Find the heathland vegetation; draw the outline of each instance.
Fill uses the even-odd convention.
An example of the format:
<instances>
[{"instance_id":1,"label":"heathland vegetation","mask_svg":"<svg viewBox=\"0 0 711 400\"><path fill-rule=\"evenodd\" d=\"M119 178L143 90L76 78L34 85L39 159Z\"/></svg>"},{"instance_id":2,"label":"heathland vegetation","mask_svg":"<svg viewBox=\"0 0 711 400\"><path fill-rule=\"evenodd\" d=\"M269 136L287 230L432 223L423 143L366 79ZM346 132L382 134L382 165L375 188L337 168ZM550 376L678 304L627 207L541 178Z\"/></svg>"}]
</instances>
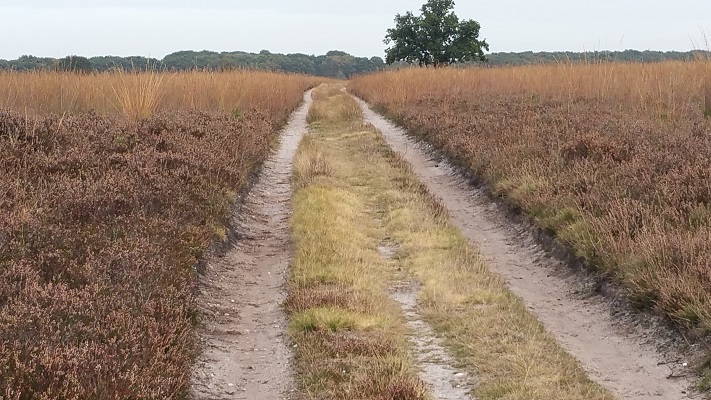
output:
<instances>
[{"instance_id":1,"label":"heathland vegetation","mask_svg":"<svg viewBox=\"0 0 711 400\"><path fill-rule=\"evenodd\" d=\"M196 272L210 243L226 239L229 210L273 145L278 129L303 98L303 91L316 83L315 78L261 72L79 75L54 72L0 73L0 257L0 399L54 398L175 398L187 394L195 354Z\"/></svg>"},{"instance_id":2,"label":"heathland vegetation","mask_svg":"<svg viewBox=\"0 0 711 400\"><path fill-rule=\"evenodd\" d=\"M680 325L703 334L711 333L711 276L708 272L708 261L711 257L711 125L708 90L711 63L706 61L647 64L565 64L492 69L403 70L354 78L350 88L406 127L410 132L435 146L479 180L495 195L501 197L570 247L581 260L623 284L631 302L638 307L658 310Z\"/></svg>"},{"instance_id":3,"label":"heathland vegetation","mask_svg":"<svg viewBox=\"0 0 711 400\"><path fill-rule=\"evenodd\" d=\"M229 217L276 142L279 129L302 100L304 91L328 79L314 77L352 78L347 87L440 151L497 197L558 240L602 278L617 281L633 307L655 311L699 337L711 335L711 63L704 52L680 53L530 53L488 55L490 65L556 62L549 65L483 67L486 40L479 40L479 23L454 16L452 0L428 0L420 15L397 15L395 28L388 31L388 64L411 63L441 68L461 61L474 67L388 70L380 57L360 58L336 50L323 55L193 51L173 53L160 60L141 57L69 57L58 59L24 56L12 61L0 60L0 399L187 398L199 348L196 328L206 308L197 299L198 281L213 250L233 237ZM588 377L583 364L567 353L525 305L488 266L482 254L454 227L446 209L372 126L363 124L363 112L341 84L317 88L308 118L311 127L294 160L292 231L294 251L288 272L286 311L298 386L304 398L426 399L428 390L419 373L407 319L391 293L396 289L411 289L413 310L444 344L476 398L545 399L608 399L613 395ZM232 299L230 311L253 305ZM711 371L711 350L699 364ZM653 63L623 63L618 61L662 61L669 58L685 60ZM232 381L218 393L236 394ZM701 383L711 387L711 372Z\"/></svg>"}]
</instances>

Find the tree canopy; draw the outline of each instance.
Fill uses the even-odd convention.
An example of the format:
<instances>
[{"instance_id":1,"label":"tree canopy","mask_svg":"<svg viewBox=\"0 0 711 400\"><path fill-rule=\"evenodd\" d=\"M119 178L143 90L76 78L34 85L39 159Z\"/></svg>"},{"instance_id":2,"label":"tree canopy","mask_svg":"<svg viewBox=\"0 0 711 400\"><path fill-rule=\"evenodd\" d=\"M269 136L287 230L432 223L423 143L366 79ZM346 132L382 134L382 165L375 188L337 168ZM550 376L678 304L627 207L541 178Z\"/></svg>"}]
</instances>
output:
<instances>
[{"instance_id":1,"label":"tree canopy","mask_svg":"<svg viewBox=\"0 0 711 400\"><path fill-rule=\"evenodd\" d=\"M56 61L56 65L57 69L64 71L80 73L89 73L93 71L93 66L91 62L88 58L79 56L67 56L67 57L60 59Z\"/></svg>"},{"instance_id":2,"label":"tree canopy","mask_svg":"<svg viewBox=\"0 0 711 400\"><path fill-rule=\"evenodd\" d=\"M404 61L408 63L416 63L421 66L431 66L438 67L460 62L485 61L484 51L490 50L487 41L479 39L481 25L475 20L460 20L453 10L455 5L454 0L430 0L422 6L420 16L415 16L410 10L403 15L397 14L395 18L395 27L388 30L384 41L386 45L392 45L386 51L386 63L389 65L399 61Z\"/></svg>"}]
</instances>

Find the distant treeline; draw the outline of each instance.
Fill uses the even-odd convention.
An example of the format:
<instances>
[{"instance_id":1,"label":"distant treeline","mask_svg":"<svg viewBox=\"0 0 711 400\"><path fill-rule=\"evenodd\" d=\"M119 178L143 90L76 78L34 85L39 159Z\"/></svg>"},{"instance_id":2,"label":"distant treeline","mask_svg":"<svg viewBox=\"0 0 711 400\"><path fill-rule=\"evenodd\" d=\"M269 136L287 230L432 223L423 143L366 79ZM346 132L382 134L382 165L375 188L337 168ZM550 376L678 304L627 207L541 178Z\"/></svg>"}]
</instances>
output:
<instances>
[{"instance_id":1,"label":"distant treeline","mask_svg":"<svg viewBox=\"0 0 711 400\"><path fill-rule=\"evenodd\" d=\"M0 60L0 70L26 71L31 70L60 70L80 72L101 72L114 69L131 70L190 70L194 69L220 71L238 69L252 69L304 74L337 78L349 78L354 75L378 71L386 67L382 57L356 57L341 51L330 51L324 55L319 56L303 54L278 54L264 50L259 53L236 52L188 51L181 51L167 55L162 60L137 56L130 57L102 56L88 58L79 56L70 56L59 59L25 55L16 60ZM521 65L561 62L655 62L673 60L685 61L697 59L711 59L711 52L699 50L686 52L670 51L648 51L626 50L621 51L569 52L528 52L492 53L487 55L487 65L492 66ZM395 66L403 66L400 62Z\"/></svg>"},{"instance_id":2,"label":"distant treeline","mask_svg":"<svg viewBox=\"0 0 711 400\"><path fill-rule=\"evenodd\" d=\"M31 70L66 70L78 72L101 72L113 69L133 70L190 70L195 69L220 71L238 69L251 69L275 71L339 78L348 78L353 75L376 71L386 67L381 57L356 57L341 51L331 51L324 55L319 56L303 54L277 54L264 50L259 53L236 52L188 51L181 51L167 55L162 60L137 56L131 57L101 56L88 58L79 56L70 56L59 59L25 55L16 60L0 60L0 70L26 71Z\"/></svg>"},{"instance_id":3,"label":"distant treeline","mask_svg":"<svg viewBox=\"0 0 711 400\"><path fill-rule=\"evenodd\" d=\"M707 51L697 50L687 52L671 51L651 51L626 50L622 51L567 52L526 52L494 53L487 55L488 63L493 66L540 64L558 62L606 62L610 61L625 62L642 62L679 61L686 61L698 59L707 59L711 58L711 52Z\"/></svg>"}]
</instances>

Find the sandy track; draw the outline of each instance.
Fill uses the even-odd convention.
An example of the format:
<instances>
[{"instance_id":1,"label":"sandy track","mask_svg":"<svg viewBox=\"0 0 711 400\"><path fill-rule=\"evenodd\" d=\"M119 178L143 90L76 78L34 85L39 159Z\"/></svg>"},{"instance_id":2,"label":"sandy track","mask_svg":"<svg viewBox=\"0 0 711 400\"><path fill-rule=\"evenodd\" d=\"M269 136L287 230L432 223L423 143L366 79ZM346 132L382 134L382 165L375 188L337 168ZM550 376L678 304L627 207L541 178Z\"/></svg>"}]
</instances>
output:
<instances>
[{"instance_id":1,"label":"sandy track","mask_svg":"<svg viewBox=\"0 0 711 400\"><path fill-rule=\"evenodd\" d=\"M307 130L306 117L311 101L311 92L306 92L303 104L292 116L282 134L279 149L265 163L256 183L233 220L238 234L237 242L224 258L210 262L202 282L199 303L204 310L205 325L199 330L203 349L194 374L193 397L197 399L287 399L292 389L291 354L285 334L287 320L281 307L286 295L284 284L291 253L288 222L292 190L291 181L293 158L302 136Z\"/></svg>"},{"instance_id":2,"label":"sandy track","mask_svg":"<svg viewBox=\"0 0 711 400\"><path fill-rule=\"evenodd\" d=\"M480 250L492 270L503 277L512 291L523 299L528 308L533 312L565 349L580 361L591 378L622 399L687 399L686 389L691 383L684 378L670 378L670 374L683 375L687 374L677 355L664 356L657 351L651 332L615 320L606 301L598 296L579 296L580 278L558 260L544 252L524 227L516 226L507 221L503 212L480 191L473 187L446 162L434 160L426 149L408 137L404 131L373 111L364 102L357 100L363 109L365 120L382 132L389 145L411 164L415 173L433 195L439 198L450 214L453 222L476 248Z\"/></svg>"}]
</instances>

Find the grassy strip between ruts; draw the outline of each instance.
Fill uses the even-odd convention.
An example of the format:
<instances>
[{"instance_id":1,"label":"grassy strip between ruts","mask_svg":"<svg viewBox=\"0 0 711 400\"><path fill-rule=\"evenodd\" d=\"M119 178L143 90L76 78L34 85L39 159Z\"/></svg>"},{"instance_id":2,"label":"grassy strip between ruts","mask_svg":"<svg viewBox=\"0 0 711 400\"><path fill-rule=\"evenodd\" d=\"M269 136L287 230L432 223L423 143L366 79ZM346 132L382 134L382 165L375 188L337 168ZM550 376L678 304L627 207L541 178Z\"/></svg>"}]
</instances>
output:
<instances>
[{"instance_id":1,"label":"grassy strip between ruts","mask_svg":"<svg viewBox=\"0 0 711 400\"><path fill-rule=\"evenodd\" d=\"M312 131L300 148L295 165L295 192L292 225L296 248L291 270L287 308L290 314L290 332L295 342L302 398L376 398L413 399L426 397L407 350L406 331L400 311L387 297L387 290L399 280L416 280L422 285L418 301L419 312L445 340L445 344L462 368L471 373L473 394L480 399L612 399L611 395L589 380L576 360L562 350L524 306L486 266L457 230L450 225L446 211L434 201L406 164L390 150L376 131L362 124L357 105L335 86L318 88L310 115ZM378 254L377 248L385 243L398 249L394 259L386 260Z\"/></svg>"},{"instance_id":2,"label":"grassy strip between ruts","mask_svg":"<svg viewBox=\"0 0 711 400\"><path fill-rule=\"evenodd\" d=\"M324 87L314 93L315 102L309 116L312 126L312 135L305 138L296 156L294 172L295 193L292 226L296 249L290 272L289 291L286 307L290 315L290 333L296 346L297 368L302 398L327 399L424 399L426 390L419 380L408 353L404 327L397 307L389 301L384 290L387 279L386 261L380 259L372 244L380 233L368 210L368 181L374 178L372 170L358 168L356 158L339 156L345 149L342 141L334 142L334 146L325 146L326 140L346 137L351 133L350 126L358 122L360 117L358 107L339 99L343 94L331 98Z\"/></svg>"}]
</instances>

